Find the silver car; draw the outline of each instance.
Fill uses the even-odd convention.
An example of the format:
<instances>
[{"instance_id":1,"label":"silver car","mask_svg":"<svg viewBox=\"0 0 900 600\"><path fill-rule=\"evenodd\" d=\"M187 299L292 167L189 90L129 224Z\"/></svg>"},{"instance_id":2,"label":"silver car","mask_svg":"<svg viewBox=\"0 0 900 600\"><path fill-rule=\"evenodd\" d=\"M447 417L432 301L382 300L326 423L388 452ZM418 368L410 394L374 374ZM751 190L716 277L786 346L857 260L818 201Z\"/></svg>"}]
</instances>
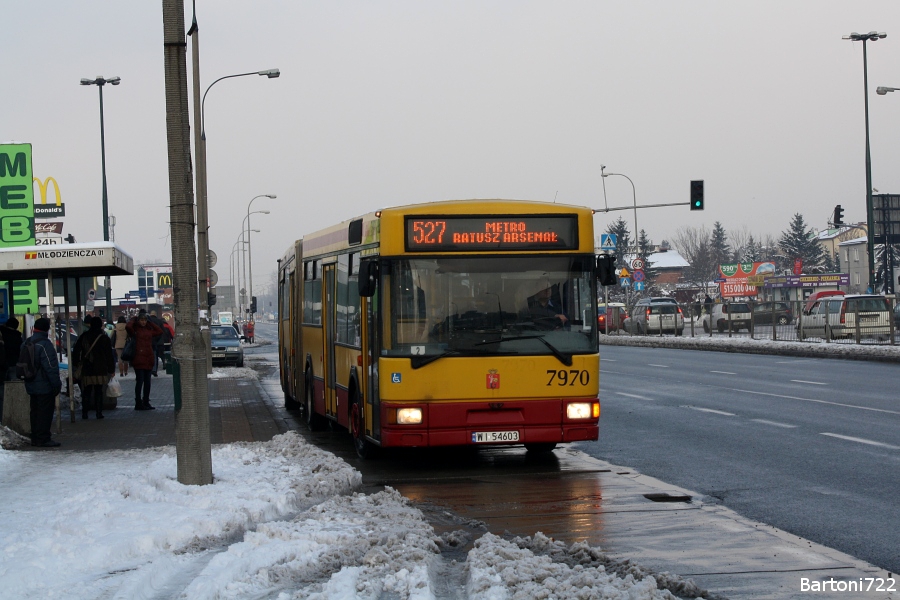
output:
<instances>
[{"instance_id":1,"label":"silver car","mask_svg":"<svg viewBox=\"0 0 900 600\"><path fill-rule=\"evenodd\" d=\"M841 338L870 337L888 339L892 332L892 314L887 299L883 296L865 294L827 297L817 301L802 317L798 325L798 338L814 337L834 339Z\"/></svg>"},{"instance_id":2,"label":"silver car","mask_svg":"<svg viewBox=\"0 0 900 600\"><path fill-rule=\"evenodd\" d=\"M677 335L683 335L684 321L683 311L674 299L666 297L658 298L645 298L636 303L632 311L631 326L632 333L644 334L655 333L673 333Z\"/></svg>"}]
</instances>

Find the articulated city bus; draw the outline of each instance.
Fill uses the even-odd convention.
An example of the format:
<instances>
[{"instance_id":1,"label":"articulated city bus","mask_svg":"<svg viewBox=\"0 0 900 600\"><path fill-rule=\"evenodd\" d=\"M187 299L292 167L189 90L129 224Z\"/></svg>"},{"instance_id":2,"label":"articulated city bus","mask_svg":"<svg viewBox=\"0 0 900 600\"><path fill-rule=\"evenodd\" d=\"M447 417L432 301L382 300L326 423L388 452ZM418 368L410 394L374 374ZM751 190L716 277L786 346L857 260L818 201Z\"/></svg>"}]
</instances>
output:
<instances>
[{"instance_id":1,"label":"articulated city bus","mask_svg":"<svg viewBox=\"0 0 900 600\"><path fill-rule=\"evenodd\" d=\"M599 365L596 298L598 265L602 263L594 254L592 211L586 208L534 202L501 200L470 200L438 202L386 209L338 224L295 241L279 262L279 352L281 381L288 408L301 411L308 426L315 430L331 421L350 430L360 457L371 456L379 447L418 447L522 444L530 451L551 451L557 443L598 439L599 412Z\"/></svg>"}]
</instances>

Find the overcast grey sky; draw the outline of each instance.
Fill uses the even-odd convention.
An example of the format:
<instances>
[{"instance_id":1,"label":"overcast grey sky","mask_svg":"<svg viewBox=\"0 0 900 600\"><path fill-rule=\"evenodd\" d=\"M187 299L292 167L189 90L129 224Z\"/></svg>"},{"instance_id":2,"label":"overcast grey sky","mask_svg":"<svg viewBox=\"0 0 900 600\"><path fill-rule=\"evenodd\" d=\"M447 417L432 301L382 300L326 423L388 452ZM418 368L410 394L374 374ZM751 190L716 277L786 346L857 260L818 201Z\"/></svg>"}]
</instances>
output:
<instances>
[{"instance_id":1,"label":"overcast grey sky","mask_svg":"<svg viewBox=\"0 0 900 600\"><path fill-rule=\"evenodd\" d=\"M198 0L202 89L221 76L278 67L281 78L245 77L218 82L206 99L211 247L219 255L219 282L228 283L228 261L251 197L277 193L277 200L257 199L252 208L272 213L252 216L254 281L263 286L289 242L317 229L381 207L456 198L517 198L604 207L600 165L634 180L638 205L688 201L690 179L706 180L706 211L690 212L687 206L639 210L639 224L657 244L683 226L721 222L730 230L746 225L753 234L780 234L796 211L813 227L824 228L835 204L843 204L847 221L865 220L865 143L862 44L840 39L851 32L886 31L889 37L868 46L873 187L900 194L900 92L877 97L876 86L900 87L900 4L895 0L716 1L352 1ZM98 88L78 85L81 78L121 76L121 86L104 88L109 207L117 219L116 241L140 263L170 257L161 0L11 1L1 2L4 89L0 95L0 141L31 142L36 176L57 178L66 207L65 230L81 241L102 240ZM626 178L606 179L608 206L632 205L632 189ZM632 210L595 216L598 232L620 215L633 227Z\"/></svg>"}]
</instances>

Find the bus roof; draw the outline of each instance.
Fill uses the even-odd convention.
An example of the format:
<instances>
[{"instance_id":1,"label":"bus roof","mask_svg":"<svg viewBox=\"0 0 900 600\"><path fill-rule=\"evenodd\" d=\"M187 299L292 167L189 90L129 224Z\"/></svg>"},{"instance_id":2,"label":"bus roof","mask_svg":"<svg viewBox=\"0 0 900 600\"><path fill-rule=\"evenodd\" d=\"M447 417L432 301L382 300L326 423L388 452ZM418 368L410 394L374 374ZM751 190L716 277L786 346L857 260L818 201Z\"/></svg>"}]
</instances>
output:
<instances>
[{"instance_id":1,"label":"bus roof","mask_svg":"<svg viewBox=\"0 0 900 600\"><path fill-rule=\"evenodd\" d=\"M351 223L361 220L362 234L359 246L363 247L381 242L381 230L386 227L403 227L402 222L404 217L410 215L438 215L543 214L566 214L578 216L579 221L592 227L592 209L585 207L539 201L499 199L464 199L439 201L391 207L346 220L328 228L309 234L302 239L302 250L304 256L324 255L346 249L349 244L349 232ZM391 248L382 248L382 253L397 253L397 245L402 249L403 241L401 236L391 242ZM593 242L591 238L589 251L593 251Z\"/></svg>"}]
</instances>

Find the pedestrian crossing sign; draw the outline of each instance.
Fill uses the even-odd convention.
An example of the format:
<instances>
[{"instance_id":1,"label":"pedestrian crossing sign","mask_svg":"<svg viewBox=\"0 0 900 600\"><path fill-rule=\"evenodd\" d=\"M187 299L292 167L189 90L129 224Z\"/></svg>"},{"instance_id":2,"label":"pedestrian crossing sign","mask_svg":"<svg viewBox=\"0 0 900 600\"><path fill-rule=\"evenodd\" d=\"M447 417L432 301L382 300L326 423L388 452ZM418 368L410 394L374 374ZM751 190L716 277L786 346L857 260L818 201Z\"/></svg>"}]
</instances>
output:
<instances>
[{"instance_id":1,"label":"pedestrian crossing sign","mask_svg":"<svg viewBox=\"0 0 900 600\"><path fill-rule=\"evenodd\" d=\"M615 250L617 245L617 238L616 234L607 233L605 234L601 234L600 241L601 239L601 243L600 250Z\"/></svg>"}]
</instances>

